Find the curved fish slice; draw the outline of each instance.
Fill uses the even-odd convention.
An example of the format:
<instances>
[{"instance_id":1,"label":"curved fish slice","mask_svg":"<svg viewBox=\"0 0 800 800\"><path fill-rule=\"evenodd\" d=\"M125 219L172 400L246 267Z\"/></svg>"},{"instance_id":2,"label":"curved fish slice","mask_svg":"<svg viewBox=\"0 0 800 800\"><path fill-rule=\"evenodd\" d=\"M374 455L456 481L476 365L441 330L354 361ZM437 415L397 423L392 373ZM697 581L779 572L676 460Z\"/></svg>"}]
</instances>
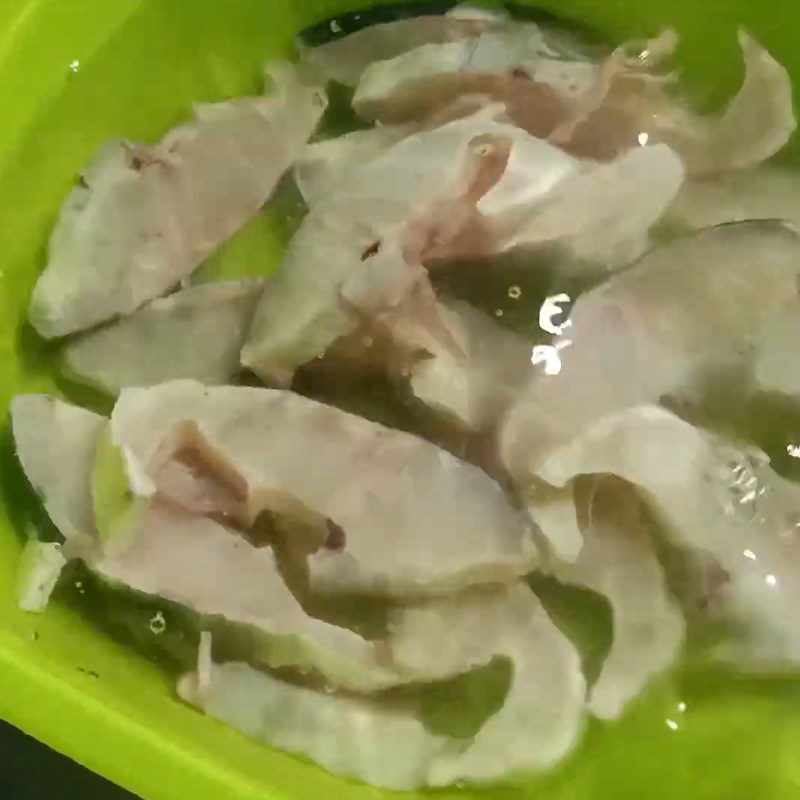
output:
<instances>
[{"instance_id":1,"label":"curved fish slice","mask_svg":"<svg viewBox=\"0 0 800 800\"><path fill-rule=\"evenodd\" d=\"M555 566L554 573L559 580L593 590L607 597L612 608L613 640L597 680L590 690L588 708L596 717L613 720L621 716L628 702L637 696L651 678L669 668L678 654L684 635L684 619L669 596L663 571L655 552L654 544L643 522L640 499L634 487L604 475L593 482L589 504L589 525L583 533L584 545L575 564L561 563Z\"/></svg>"},{"instance_id":2,"label":"curved fish slice","mask_svg":"<svg viewBox=\"0 0 800 800\"><path fill-rule=\"evenodd\" d=\"M631 70L631 61L625 57L626 47L619 48L608 61L592 112L584 117L580 124L570 126L555 137L571 152L589 157L607 158L637 142L666 143L681 156L689 175L696 177L756 166L778 152L788 141L796 127L793 109L791 80L788 72L744 29L740 29L738 37L744 60L745 76L742 86L723 112L718 114L698 115L670 97L665 90L672 82L672 76L658 74L649 68ZM656 66L673 55L678 41L673 32L668 30L647 44L632 64L654 62Z\"/></svg>"},{"instance_id":3,"label":"curved fish slice","mask_svg":"<svg viewBox=\"0 0 800 800\"><path fill-rule=\"evenodd\" d=\"M676 226L694 229L730 222L760 219L783 219L800 225L800 172L790 169L767 165L759 167L685 182L665 217L665 221Z\"/></svg>"},{"instance_id":4,"label":"curved fish slice","mask_svg":"<svg viewBox=\"0 0 800 800\"><path fill-rule=\"evenodd\" d=\"M186 378L210 385L229 383L240 371L239 352L263 286L261 282L244 283L215 283L196 286L150 302L129 316L68 342L63 353L63 370L72 379L89 384L114 396L125 386L151 386L172 379Z\"/></svg>"},{"instance_id":5,"label":"curved fish slice","mask_svg":"<svg viewBox=\"0 0 800 800\"><path fill-rule=\"evenodd\" d=\"M178 691L182 699L227 724L278 749L309 758L332 773L393 790L411 790L426 785L431 762L437 753L458 749L458 743L429 732L412 710L370 700L320 692L286 683L241 663L213 664L206 684L202 685L197 673L185 676L179 683Z\"/></svg>"},{"instance_id":6,"label":"curved fish slice","mask_svg":"<svg viewBox=\"0 0 800 800\"><path fill-rule=\"evenodd\" d=\"M800 273L800 235L779 222L758 221L719 226L682 237L649 252L639 262L578 299L571 314L571 324L550 348L551 361L535 374L508 415L500 436L501 458L521 487L527 486L551 450L570 441L595 420L614 411L639 404L656 402L664 395L690 389L700 376L738 356L778 313L797 304L797 278Z\"/></svg>"},{"instance_id":7,"label":"curved fish slice","mask_svg":"<svg viewBox=\"0 0 800 800\"><path fill-rule=\"evenodd\" d=\"M612 473L636 485L678 546L711 554L729 578L716 599L743 628L720 652L744 666L775 668L797 663L800 658L800 626L795 610L800 589L800 563L794 538L796 521L800 518L800 486L781 478L769 467L766 455L754 449L742 448L687 423L662 408L641 405L602 418L568 444L552 453L540 470L542 478L559 487L580 474Z\"/></svg>"},{"instance_id":8,"label":"curved fish slice","mask_svg":"<svg viewBox=\"0 0 800 800\"><path fill-rule=\"evenodd\" d=\"M553 556L561 562L573 563L578 559L584 546L584 536L579 523L575 497L571 486L559 490L539 483L524 498L528 514L538 527L552 551Z\"/></svg>"},{"instance_id":9,"label":"curved fish slice","mask_svg":"<svg viewBox=\"0 0 800 800\"><path fill-rule=\"evenodd\" d=\"M427 606L398 611L388 640L395 665L418 681L443 679L489 662L495 655L510 659L514 668L514 678L502 709L487 720L462 753L437 757L429 777L430 785L443 786L460 780L491 781L515 771L531 771L553 765L571 749L581 731L586 688L577 651L551 621L529 587L518 585L435 601ZM430 659L430 652L437 652L437 659Z\"/></svg>"},{"instance_id":10,"label":"curved fish slice","mask_svg":"<svg viewBox=\"0 0 800 800\"><path fill-rule=\"evenodd\" d=\"M755 384L759 390L778 393L800 398L800 360L798 349L800 342L800 308L794 308L778 316L769 323L756 343L754 375Z\"/></svg>"},{"instance_id":11,"label":"curved fish slice","mask_svg":"<svg viewBox=\"0 0 800 800\"><path fill-rule=\"evenodd\" d=\"M509 580L530 570L537 557L531 534L520 515L510 507L500 487L480 471L425 441L284 391L238 387L207 388L191 381L176 381L150 389L124 389L111 418L113 442L123 450L134 492L150 497L164 479L163 465L177 462L189 452L217 476L218 487L229 486L234 508L219 508L248 526L266 509L316 531L320 548L307 558L311 586L321 590L362 592L399 596L448 591L476 582ZM202 474L195 473L188 486L170 496L196 509L196 490L203 494ZM334 550L326 546L331 524L343 534Z\"/></svg>"},{"instance_id":12,"label":"curved fish slice","mask_svg":"<svg viewBox=\"0 0 800 800\"><path fill-rule=\"evenodd\" d=\"M293 171L296 182L308 206L312 208L323 200L335 197L337 192L346 191L348 181L354 171L383 154L392 146L410 134L412 129L381 125L369 129L353 131L338 137L308 144L298 158Z\"/></svg>"},{"instance_id":13,"label":"curved fish slice","mask_svg":"<svg viewBox=\"0 0 800 800\"><path fill-rule=\"evenodd\" d=\"M11 403L11 424L17 456L30 483L42 500L48 515L67 541L86 542L96 537L96 532L91 495L91 476L99 439L108 422L105 417L46 395L17 395Z\"/></svg>"},{"instance_id":14,"label":"curved fish slice","mask_svg":"<svg viewBox=\"0 0 800 800\"><path fill-rule=\"evenodd\" d=\"M365 70L374 62L392 58L424 44L462 40L507 22L508 18L504 12L473 8L467 4L455 8L446 14L426 15L369 26L349 35L316 47L305 47L300 43L301 61L315 69L327 80L333 80L346 85L356 86Z\"/></svg>"},{"instance_id":15,"label":"curved fish slice","mask_svg":"<svg viewBox=\"0 0 800 800\"><path fill-rule=\"evenodd\" d=\"M67 561L62 552L61 543L43 542L31 538L26 544L17 567L17 579L16 594L18 606L24 611L36 613L43 611L47 606Z\"/></svg>"},{"instance_id":16,"label":"curved fish slice","mask_svg":"<svg viewBox=\"0 0 800 800\"><path fill-rule=\"evenodd\" d=\"M598 81L603 64L566 58L559 52L545 30L534 23L516 23L483 32L471 39L441 43L427 43L395 57L373 63L363 73L353 99L354 109L365 119L396 123L422 119L437 108L467 94L483 94L510 105L512 118L535 135L544 136L570 115L571 104Z\"/></svg>"},{"instance_id":17,"label":"curved fish slice","mask_svg":"<svg viewBox=\"0 0 800 800\"><path fill-rule=\"evenodd\" d=\"M296 367L324 354L332 342L356 329L360 314L369 316L397 307L412 291L420 286L432 295L422 263L425 250L432 241L456 234L469 208L485 189L481 189L485 175L496 169L496 158L502 159L506 138L520 134L519 130L493 122L495 110L408 137L354 173L340 193L312 209L292 241L277 274L258 305L248 340L242 351L242 363L270 383L288 385Z\"/></svg>"},{"instance_id":18,"label":"curved fish slice","mask_svg":"<svg viewBox=\"0 0 800 800\"><path fill-rule=\"evenodd\" d=\"M88 566L105 580L142 593L178 603L203 617L224 619L228 623L246 626L263 638L254 656L272 667L294 666L306 672L315 670L333 685L357 691L371 692L403 682L394 672L378 665L374 645L352 632L312 618L306 614L285 584L277 568L273 552L268 548L257 548L244 539L239 532L209 518L195 515L156 497L145 506L124 547L106 548L88 561Z\"/></svg>"},{"instance_id":19,"label":"curved fish slice","mask_svg":"<svg viewBox=\"0 0 800 800\"><path fill-rule=\"evenodd\" d=\"M698 176L755 166L775 154L786 144L795 129L790 74L743 28L738 34L747 73L740 90L721 114L704 116L692 112L669 96L666 90L675 77L660 71L661 65L674 55L678 38L670 28L631 52L637 43L625 43L606 58L592 61L574 54L562 56L551 53L546 34L533 24L490 30L470 40L424 45L391 59L375 63L364 72L353 101L356 111L366 118L392 124L423 119L435 108L465 95L484 95L488 101L503 101L511 121L533 134L550 140L577 156L602 160L613 159L638 144L666 143L680 155L689 174Z\"/></svg>"},{"instance_id":20,"label":"curved fish slice","mask_svg":"<svg viewBox=\"0 0 800 800\"><path fill-rule=\"evenodd\" d=\"M606 164L592 164L577 174L568 176L535 205L516 231L501 244L501 250L525 249L550 244L561 244L573 259L584 262L595 262L611 270L630 263L643 254L649 244L648 231L663 215L675 198L683 182L684 170L680 157L664 145L632 149L618 159Z\"/></svg>"},{"instance_id":21,"label":"curved fish slice","mask_svg":"<svg viewBox=\"0 0 800 800\"><path fill-rule=\"evenodd\" d=\"M417 329L397 336L426 350L428 356L414 363L410 370L410 386L415 396L431 408L448 414L473 430L491 430L496 426L533 369L530 360L532 346L526 339L499 325L489 316L465 303L451 300L443 302L442 315L448 330L459 346L457 352L434 337L416 336Z\"/></svg>"},{"instance_id":22,"label":"curved fish slice","mask_svg":"<svg viewBox=\"0 0 800 800\"><path fill-rule=\"evenodd\" d=\"M686 113L678 113L671 120L668 112L655 121L655 135L670 145L682 156L690 175L704 175L756 166L778 152L789 140L797 126L793 110L791 78L787 70L774 59L745 29L740 29L738 37L744 60L745 76L742 86L723 113L715 117L699 117Z\"/></svg>"},{"instance_id":23,"label":"curved fish slice","mask_svg":"<svg viewBox=\"0 0 800 800\"><path fill-rule=\"evenodd\" d=\"M306 83L300 73L289 63L273 63L265 69L275 88L266 96L195 107L195 121L176 128L151 149L119 141L107 144L83 174L84 184L75 188L67 198L50 242L49 261L34 290L30 313L32 325L46 338L62 336L133 311L188 278L197 266L261 208L316 128L328 101L319 87Z\"/></svg>"}]
</instances>

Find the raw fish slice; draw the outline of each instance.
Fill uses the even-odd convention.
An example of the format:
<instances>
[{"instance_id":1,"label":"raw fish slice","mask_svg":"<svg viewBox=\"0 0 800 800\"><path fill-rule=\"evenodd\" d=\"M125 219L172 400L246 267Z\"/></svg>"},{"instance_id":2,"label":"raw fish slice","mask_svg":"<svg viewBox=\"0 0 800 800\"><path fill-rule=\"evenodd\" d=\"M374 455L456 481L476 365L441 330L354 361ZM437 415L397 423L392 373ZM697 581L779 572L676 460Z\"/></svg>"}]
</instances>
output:
<instances>
[{"instance_id":1,"label":"raw fish slice","mask_svg":"<svg viewBox=\"0 0 800 800\"><path fill-rule=\"evenodd\" d=\"M427 606L399 611L393 625L389 643L395 665L417 680L439 680L489 662L495 656L507 657L515 667L513 681L502 709L486 721L462 754L437 758L430 775L431 785L444 786L460 780L485 781L497 779L514 771L542 769L557 762L572 748L581 730L586 687L577 651L550 620L534 594L526 585L515 585L492 591L476 592L433 602ZM438 653L436 659L430 659L430 652Z\"/></svg>"},{"instance_id":2,"label":"raw fish slice","mask_svg":"<svg viewBox=\"0 0 800 800\"><path fill-rule=\"evenodd\" d=\"M578 154L594 158L611 158L636 145L645 145L647 137L641 138L641 120L652 106L657 109L665 102L664 89L674 82L675 76L665 70L664 65L671 62L679 41L676 32L670 28L665 28L654 38L643 41L628 41L617 47L593 72L594 80L587 80L573 101L569 115L553 129L548 138Z\"/></svg>"},{"instance_id":3,"label":"raw fish slice","mask_svg":"<svg viewBox=\"0 0 800 800\"><path fill-rule=\"evenodd\" d=\"M357 85L365 69L374 62L397 56L424 44L462 40L472 37L483 31L504 24L508 18L504 12L474 8L464 4L443 15L426 15L370 26L349 35L316 47L305 47L300 43L301 60L315 69L326 79L352 86Z\"/></svg>"},{"instance_id":4,"label":"raw fish slice","mask_svg":"<svg viewBox=\"0 0 800 800\"><path fill-rule=\"evenodd\" d=\"M620 46L604 61L552 58L536 33L536 26L517 26L484 33L471 41L424 45L399 57L374 64L365 71L353 101L355 109L366 118L395 123L424 119L431 109L465 95L483 94L490 100L503 102L512 121L532 134L549 139L577 157L612 160L636 145L666 143L680 155L692 176L713 174L757 165L782 149L795 129L789 73L744 30L738 32L747 74L740 90L721 115L698 116L671 98L666 90L674 81L671 75L661 73L661 65L673 55L678 39L670 29L645 44L638 55L631 54L634 42Z\"/></svg>"},{"instance_id":5,"label":"raw fish slice","mask_svg":"<svg viewBox=\"0 0 800 800\"><path fill-rule=\"evenodd\" d=\"M191 381L176 381L151 389L124 389L112 416L112 436L125 458L132 487L138 495L151 496L159 487L155 479L163 464L189 448L230 485L232 477L245 488L238 523L249 527L264 509L318 532L318 550L307 557L311 588L327 591L347 591L399 596L448 591L477 582L509 580L530 570L536 562L536 550L527 525L507 501L501 489L486 474L425 441L284 391L238 387L207 388ZM331 524L342 533L336 549L325 547ZM188 425L194 430L188 438L183 435Z\"/></svg>"},{"instance_id":6,"label":"raw fish slice","mask_svg":"<svg viewBox=\"0 0 800 800\"><path fill-rule=\"evenodd\" d=\"M556 559L570 563L575 562L581 554L584 544L584 536L579 524L573 488L569 486L559 491L545 485L537 485L523 498L529 515L544 536Z\"/></svg>"},{"instance_id":7,"label":"raw fish slice","mask_svg":"<svg viewBox=\"0 0 800 800\"><path fill-rule=\"evenodd\" d=\"M584 271L596 264L603 273L627 264L642 254L649 244L649 231L671 205L683 181L684 171L679 157L664 145L633 149L611 163L580 162L543 141L527 137L516 137L504 173L477 203L477 214L465 222L457 236L451 236L447 245L425 253L428 260L449 261L481 255L481 248L487 256L515 250L532 251L556 245L560 248L559 271L563 275L576 265Z\"/></svg>"},{"instance_id":8,"label":"raw fish slice","mask_svg":"<svg viewBox=\"0 0 800 800\"><path fill-rule=\"evenodd\" d=\"M402 140L414 134L438 128L455 121L478 114L485 116L487 110L495 106L483 96L465 96L454 103L438 109L419 124L398 126L378 125L368 129L352 131L337 137L311 143L306 147L296 163L293 172L295 180L308 206L313 207L323 200L348 191L353 172L387 152L390 148ZM498 121L502 114L502 106L498 105Z\"/></svg>"},{"instance_id":9,"label":"raw fish slice","mask_svg":"<svg viewBox=\"0 0 800 800\"><path fill-rule=\"evenodd\" d=\"M112 585L120 584L134 591L178 603L202 617L222 619L227 623L246 626L261 638L253 657L273 667L292 666L306 672L315 670L333 685L355 690L371 692L403 682L392 670L378 666L374 645L351 631L309 617L286 586L276 566L274 554L269 548L257 548L244 539L239 532L211 519L194 515L156 497L141 513L137 527L123 547L105 551L88 560L89 567Z\"/></svg>"},{"instance_id":10,"label":"raw fish slice","mask_svg":"<svg viewBox=\"0 0 800 800\"><path fill-rule=\"evenodd\" d=\"M509 413L500 437L501 458L521 488L527 486L553 448L567 444L593 421L611 412L639 404L657 402L662 396L690 390L699 377L728 362L748 345L777 314L797 303L797 277L800 272L800 236L782 223L759 221L719 226L677 239L646 254L639 262L578 299L571 314L571 326L549 347L551 359L545 370L538 370Z\"/></svg>"},{"instance_id":11,"label":"raw fish slice","mask_svg":"<svg viewBox=\"0 0 800 800\"><path fill-rule=\"evenodd\" d=\"M557 245L561 251L560 270L563 274L576 262L585 271L590 263L598 265L601 271L615 269L636 259L649 245L649 231L671 205L683 181L684 169L678 156L665 146L637 147L607 165L579 161L547 143L520 131L509 135L510 150L506 165L490 176L490 187L479 199L465 198L461 208L446 207L439 215L449 214L451 218L449 233L439 245L435 240L422 250L424 263L454 261L516 250L531 251Z\"/></svg>"},{"instance_id":12,"label":"raw fish slice","mask_svg":"<svg viewBox=\"0 0 800 800\"><path fill-rule=\"evenodd\" d=\"M342 287L355 271L363 268L362 258L380 246L383 229L360 221L384 207L386 215L398 212L390 200L383 203L369 199L347 204L346 210L318 206L308 215L291 241L275 276L268 284L257 307L249 333L241 352L241 363L269 384L289 387L296 367L323 355L335 340L350 333L357 324L341 297ZM400 274L406 273L404 262L398 250L393 248Z\"/></svg>"},{"instance_id":13,"label":"raw fish slice","mask_svg":"<svg viewBox=\"0 0 800 800\"><path fill-rule=\"evenodd\" d=\"M212 665L209 678L203 686L197 672L186 676L179 681L178 692L183 700L251 737L293 754L310 758L332 773L392 790L412 790L426 785L431 762L437 753L457 750L459 743L429 732L411 709L365 699L316 691L286 683L241 663L230 662Z\"/></svg>"},{"instance_id":14,"label":"raw fish slice","mask_svg":"<svg viewBox=\"0 0 800 800\"><path fill-rule=\"evenodd\" d=\"M627 69L617 70L605 86L607 93L594 111L568 134L554 137L569 151L579 155L604 159L634 144L664 142L674 149L684 161L688 174L695 177L755 166L778 152L788 141L795 129L790 75L755 39L742 28L738 33L745 67L745 78L739 91L721 114L697 115L669 97L665 90L670 84L669 76L661 77L648 71L631 74ZM658 43L656 64L670 56L677 42L675 37L666 32L645 47L646 59L653 59L654 44Z\"/></svg>"},{"instance_id":15,"label":"raw fish slice","mask_svg":"<svg viewBox=\"0 0 800 800\"><path fill-rule=\"evenodd\" d=\"M75 546L88 545L97 536L91 497L91 476L100 435L108 423L106 418L48 395L16 395L11 406L11 424L17 456L30 483L40 497L49 516L66 540Z\"/></svg>"},{"instance_id":16,"label":"raw fish slice","mask_svg":"<svg viewBox=\"0 0 800 800\"><path fill-rule=\"evenodd\" d=\"M613 640L597 681L590 690L588 708L596 716L607 720L620 717L627 703L637 696L650 678L666 670L677 656L684 634L684 620L669 596L662 568L656 556L653 542L642 518L641 502L634 487L609 477L598 477L592 487L589 502L589 525L583 533L584 544L576 563L558 563L553 572L563 582L586 587L607 597L612 608Z\"/></svg>"},{"instance_id":17,"label":"raw fish slice","mask_svg":"<svg viewBox=\"0 0 800 800\"><path fill-rule=\"evenodd\" d=\"M754 379L756 387L762 391L778 393L800 398L800 358L798 354L800 345L800 306L785 312L769 322L756 344L754 360Z\"/></svg>"},{"instance_id":18,"label":"raw fish slice","mask_svg":"<svg viewBox=\"0 0 800 800\"><path fill-rule=\"evenodd\" d=\"M664 220L673 225L695 229L730 222L758 219L781 219L800 224L800 171L765 165L754 169L742 170L717 176L685 182Z\"/></svg>"},{"instance_id":19,"label":"raw fish slice","mask_svg":"<svg viewBox=\"0 0 800 800\"><path fill-rule=\"evenodd\" d=\"M67 199L50 243L49 264L35 287L31 308L31 322L45 338L62 336L132 311L187 279L199 264L263 206L283 173L290 167L317 126L328 100L318 87L307 83L292 65L276 63L267 66L267 75L276 85L269 95L195 107L195 120L172 131L152 149L115 141L106 145L84 173L84 184L75 188Z\"/></svg>"},{"instance_id":20,"label":"raw fish slice","mask_svg":"<svg viewBox=\"0 0 800 800\"><path fill-rule=\"evenodd\" d=\"M568 60L553 50L546 31L534 23L516 24L486 31L472 39L442 43L427 43L393 58L388 57L369 66L362 75L353 99L354 110L366 119L397 123L422 119L435 108L446 104L465 94L484 94L508 104L514 121L521 124L523 115L531 125L527 129L535 135L546 135L570 114L571 103L598 81L602 65L585 60Z\"/></svg>"},{"instance_id":21,"label":"raw fish slice","mask_svg":"<svg viewBox=\"0 0 800 800\"><path fill-rule=\"evenodd\" d=\"M67 563L60 543L44 542L31 538L27 543L20 557L17 572L16 598L18 606L24 611L36 613L44 611L56 586L62 572Z\"/></svg>"},{"instance_id":22,"label":"raw fish slice","mask_svg":"<svg viewBox=\"0 0 800 800\"><path fill-rule=\"evenodd\" d=\"M610 270L625 265L642 255L649 245L648 231L661 218L676 196L683 181L684 171L680 158L665 145L633 149L612 163L595 165L563 180L532 210L516 231L501 244L501 250L526 249L556 243L564 247L572 260L599 263Z\"/></svg>"},{"instance_id":23,"label":"raw fish slice","mask_svg":"<svg viewBox=\"0 0 800 800\"><path fill-rule=\"evenodd\" d=\"M518 389L526 380L532 368L530 363L531 345L526 339L499 325L489 316L465 303L453 300L444 302L442 312L452 337L459 345L457 351L433 337L425 336L425 325L399 331L394 327L395 338L408 346L412 343L427 352L427 356L415 362L410 369L410 386L415 396L430 407L453 417L472 430L492 430L515 397Z\"/></svg>"},{"instance_id":24,"label":"raw fish slice","mask_svg":"<svg viewBox=\"0 0 800 800\"><path fill-rule=\"evenodd\" d=\"M257 301L263 286L261 282L243 283L215 283L196 286L150 302L129 316L69 342L64 349L63 369L70 378L87 383L114 396L125 386L151 386L170 379L189 378L209 385L226 384L236 376L240 368L239 353Z\"/></svg>"},{"instance_id":25,"label":"raw fish slice","mask_svg":"<svg viewBox=\"0 0 800 800\"><path fill-rule=\"evenodd\" d=\"M308 144L293 167L295 180L308 206L312 208L323 200L335 197L337 192L345 191L354 170L375 159L412 132L409 128L389 126L378 126L369 129L354 131L334 138Z\"/></svg>"},{"instance_id":26,"label":"raw fish slice","mask_svg":"<svg viewBox=\"0 0 800 800\"><path fill-rule=\"evenodd\" d=\"M333 341L353 331L359 318L355 311L369 315L396 307L411 290L428 281L421 261L431 239L456 233L462 221L452 204L474 205L488 173L497 172L497 157L502 158L508 136L519 135L516 129L492 122L492 111L404 139L380 157L354 172L342 192L315 207L295 235L277 274L260 300L241 362L271 384L288 385L296 367L324 354Z\"/></svg>"},{"instance_id":27,"label":"raw fish slice","mask_svg":"<svg viewBox=\"0 0 800 800\"><path fill-rule=\"evenodd\" d=\"M567 445L551 453L539 472L544 480L560 487L579 474L611 473L637 485L676 546L712 555L727 576L727 581L718 591L715 600L742 628L719 653L745 667L782 668L800 660L800 625L795 611L800 590L800 558L795 541L796 525L800 517L800 487L778 476L768 465L768 457L753 448L742 448L687 423L662 408L641 406L614 413L594 423Z\"/></svg>"},{"instance_id":28,"label":"raw fish slice","mask_svg":"<svg viewBox=\"0 0 800 800\"><path fill-rule=\"evenodd\" d=\"M655 120L655 136L671 145L682 157L690 174L695 175L713 174L756 166L776 153L786 144L797 126L793 111L791 78L787 70L781 65L744 29L740 29L738 37L744 59L745 77L741 88L721 115L705 117L677 113L672 120L668 112Z\"/></svg>"}]
</instances>

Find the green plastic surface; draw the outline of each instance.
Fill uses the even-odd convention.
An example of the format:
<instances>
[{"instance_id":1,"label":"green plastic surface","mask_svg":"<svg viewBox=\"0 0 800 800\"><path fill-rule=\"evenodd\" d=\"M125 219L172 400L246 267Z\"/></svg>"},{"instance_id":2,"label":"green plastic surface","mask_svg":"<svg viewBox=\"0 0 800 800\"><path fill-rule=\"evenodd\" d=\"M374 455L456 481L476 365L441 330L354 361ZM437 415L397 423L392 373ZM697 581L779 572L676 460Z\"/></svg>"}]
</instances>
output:
<instances>
[{"instance_id":1,"label":"green plastic surface","mask_svg":"<svg viewBox=\"0 0 800 800\"><path fill-rule=\"evenodd\" d=\"M293 34L308 24L364 4L351 0L5 0L0 5L0 398L4 412L14 392L63 390L54 374L52 348L41 343L24 324L27 297L44 262L47 238L60 204L79 171L102 142L117 135L150 142L189 114L192 100L212 101L258 89L260 62L289 52ZM56 601L43 616L27 616L13 602L14 575L26 528L30 495L14 465L7 430L2 451L3 514L0 520L0 717L149 800L362 800L384 796L382 792L335 779L314 766L264 748L177 702L168 674L83 620L67 603ZM618 725L593 724L577 753L557 772L519 786L485 789L457 788L430 796L508 800L641 800L764 800L800 797L800 685L789 681L761 681L687 670L656 684ZM734 87L741 73L734 33L736 23L745 23L792 72L800 87L800 1L791 0L543 0L537 5L589 25L613 39L655 32L663 22L675 25L685 37L683 64L701 102L713 102ZM283 223L266 218L255 221L217 256L209 270L230 275L264 273L278 257L285 235Z\"/></svg>"}]
</instances>

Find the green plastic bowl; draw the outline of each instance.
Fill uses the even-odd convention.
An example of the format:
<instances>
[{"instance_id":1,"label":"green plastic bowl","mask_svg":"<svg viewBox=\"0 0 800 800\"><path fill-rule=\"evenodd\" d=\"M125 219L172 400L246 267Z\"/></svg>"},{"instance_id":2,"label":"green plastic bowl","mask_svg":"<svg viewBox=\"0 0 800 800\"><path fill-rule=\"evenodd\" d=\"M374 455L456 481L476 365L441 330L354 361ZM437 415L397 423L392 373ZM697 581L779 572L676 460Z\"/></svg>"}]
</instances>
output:
<instances>
[{"instance_id":1,"label":"green plastic bowl","mask_svg":"<svg viewBox=\"0 0 800 800\"><path fill-rule=\"evenodd\" d=\"M114 136L151 141L189 114L192 100L212 101L257 90L262 60L290 53L293 34L318 20L368 4L370 0L4 0L0 5L0 394L4 410L15 392L58 391L51 351L24 326L28 295L45 261L46 242L58 209L79 171L103 141ZM383 792L333 778L316 767L266 748L178 703L171 678L154 664L107 637L63 602L55 602L43 616L26 615L15 608L13 586L28 510L6 432L2 463L3 513L0 523L0 717L148 800L359 800L384 796ZM554 773L520 786L436 792L440 798L511 800L659 800L762 800L800 797L800 685L789 681L760 681L686 670L654 685L621 723L592 725L578 752ZM705 101L713 102L735 86L742 73L734 33L737 24L746 24L792 72L800 87L800 2L794 0L543 0L537 5L593 27L613 40L653 33L663 24L673 24L684 36L683 65ZM214 259L214 270L230 275L264 272L279 255L285 234L281 223L267 219L254 222Z\"/></svg>"}]
</instances>

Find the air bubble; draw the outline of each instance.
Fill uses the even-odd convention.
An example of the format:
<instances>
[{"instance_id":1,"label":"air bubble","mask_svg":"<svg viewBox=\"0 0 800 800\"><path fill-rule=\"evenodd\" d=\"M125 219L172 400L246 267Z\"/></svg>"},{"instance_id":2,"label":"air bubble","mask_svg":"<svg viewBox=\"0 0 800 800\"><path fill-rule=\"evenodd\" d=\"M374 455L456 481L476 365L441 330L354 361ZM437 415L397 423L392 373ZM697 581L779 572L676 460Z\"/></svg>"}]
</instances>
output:
<instances>
[{"instance_id":1,"label":"air bubble","mask_svg":"<svg viewBox=\"0 0 800 800\"><path fill-rule=\"evenodd\" d=\"M149 628L154 635L161 635L166 630L167 624L162 612L158 611L149 623Z\"/></svg>"},{"instance_id":2,"label":"air bubble","mask_svg":"<svg viewBox=\"0 0 800 800\"><path fill-rule=\"evenodd\" d=\"M508 290L508 297L514 300L519 299L522 295L522 290L520 286L516 285L511 285Z\"/></svg>"}]
</instances>

